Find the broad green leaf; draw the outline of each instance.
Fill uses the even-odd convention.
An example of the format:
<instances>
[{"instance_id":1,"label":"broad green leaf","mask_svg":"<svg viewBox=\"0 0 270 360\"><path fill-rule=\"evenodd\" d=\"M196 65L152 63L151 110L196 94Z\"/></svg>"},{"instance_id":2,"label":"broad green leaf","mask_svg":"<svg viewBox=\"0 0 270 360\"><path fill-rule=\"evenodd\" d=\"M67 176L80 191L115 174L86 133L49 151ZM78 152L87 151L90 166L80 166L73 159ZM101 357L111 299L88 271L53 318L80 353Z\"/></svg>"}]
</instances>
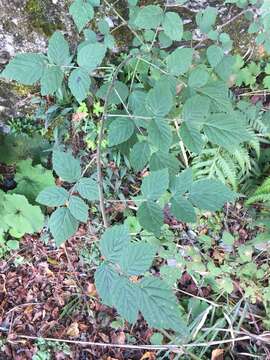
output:
<instances>
[{"instance_id":1,"label":"broad green leaf","mask_svg":"<svg viewBox=\"0 0 270 360\"><path fill-rule=\"evenodd\" d=\"M199 88L206 85L208 81L209 77L209 74L207 70L203 68L197 67L190 73L188 80L188 85L194 89Z\"/></svg>"},{"instance_id":2,"label":"broad green leaf","mask_svg":"<svg viewBox=\"0 0 270 360\"><path fill-rule=\"evenodd\" d=\"M146 108L146 99L147 93L143 91L137 90L135 90L130 94L128 103L129 107L134 115L141 116L148 116ZM142 120L142 124L144 121L144 127L148 126L147 125L147 121L149 120ZM137 119L140 120L142 119Z\"/></svg>"},{"instance_id":3,"label":"broad green leaf","mask_svg":"<svg viewBox=\"0 0 270 360\"><path fill-rule=\"evenodd\" d=\"M178 196L182 195L188 191L190 191L191 186L193 181L192 170L193 169L189 168L184 170L179 174L179 175L174 178L173 185L171 186L172 194Z\"/></svg>"},{"instance_id":4,"label":"broad green leaf","mask_svg":"<svg viewBox=\"0 0 270 360\"><path fill-rule=\"evenodd\" d=\"M71 196L69 200L68 207L71 213L74 217L76 219L81 222L82 222L86 223L88 218L88 207L84 201L80 198L77 196Z\"/></svg>"},{"instance_id":5,"label":"broad green leaf","mask_svg":"<svg viewBox=\"0 0 270 360\"><path fill-rule=\"evenodd\" d=\"M165 193L168 188L169 184L169 180L168 171L167 169L161 169L163 170L155 171L151 172L148 176L144 177L142 183L141 187L141 191L143 195L146 199L153 200L157 200Z\"/></svg>"},{"instance_id":6,"label":"broad green leaf","mask_svg":"<svg viewBox=\"0 0 270 360\"><path fill-rule=\"evenodd\" d=\"M170 91L169 86L164 86L164 84L160 84L158 83L155 87L148 92L146 99L146 107L150 112L152 114L157 117L162 117L168 114L170 111L173 105L173 99L172 94Z\"/></svg>"},{"instance_id":7,"label":"broad green leaf","mask_svg":"<svg viewBox=\"0 0 270 360\"><path fill-rule=\"evenodd\" d=\"M178 172L179 168L179 163L178 159L171 154L166 152L158 151L152 154L149 165L151 171L155 171L163 169L168 169L169 174L170 176L174 175Z\"/></svg>"},{"instance_id":8,"label":"broad green leaf","mask_svg":"<svg viewBox=\"0 0 270 360\"><path fill-rule=\"evenodd\" d=\"M164 31L160 31L158 35L158 41L159 39L160 47L161 49L165 48L165 49L171 46L173 42L165 33Z\"/></svg>"},{"instance_id":9,"label":"broad green leaf","mask_svg":"<svg viewBox=\"0 0 270 360\"><path fill-rule=\"evenodd\" d=\"M214 114L210 116L205 123L203 128L204 132L210 141L229 150L229 151L236 148L243 142L251 138L246 129L245 125L237 115L235 112L230 114Z\"/></svg>"},{"instance_id":10,"label":"broad green leaf","mask_svg":"<svg viewBox=\"0 0 270 360\"><path fill-rule=\"evenodd\" d=\"M196 16L196 20L197 24L202 32L204 33L208 33L211 29L212 31L212 27L215 23L218 12L216 8L208 6L207 8L198 12Z\"/></svg>"},{"instance_id":11,"label":"broad green leaf","mask_svg":"<svg viewBox=\"0 0 270 360\"><path fill-rule=\"evenodd\" d=\"M81 48L78 52L77 61L79 66L83 67L83 68L89 72L90 72L96 69L101 63L102 62L105 55L106 49L103 44L99 43L92 43L94 44L89 44Z\"/></svg>"},{"instance_id":12,"label":"broad green leaf","mask_svg":"<svg viewBox=\"0 0 270 360\"><path fill-rule=\"evenodd\" d=\"M179 15L175 12L166 12L162 23L164 30L165 34L172 40L177 41L181 41L183 34L183 24L182 20Z\"/></svg>"},{"instance_id":13,"label":"broad green leaf","mask_svg":"<svg viewBox=\"0 0 270 360\"><path fill-rule=\"evenodd\" d=\"M120 265L121 269L126 275L130 276L137 275L141 275L145 273L151 267L156 251L157 250L155 246L141 242L136 243L130 243L124 250L120 261Z\"/></svg>"},{"instance_id":14,"label":"broad green leaf","mask_svg":"<svg viewBox=\"0 0 270 360\"><path fill-rule=\"evenodd\" d=\"M187 122L185 122L181 125L179 133L185 146L189 149L188 150L196 154L198 154L202 151L203 145L204 144L202 136L197 128L191 124L191 125Z\"/></svg>"},{"instance_id":15,"label":"broad green leaf","mask_svg":"<svg viewBox=\"0 0 270 360\"><path fill-rule=\"evenodd\" d=\"M65 205L69 197L69 192L63 188L62 187L54 186L50 186L52 187L47 187L47 188L40 192L36 199L37 202L43 205L51 207L55 207L63 205Z\"/></svg>"},{"instance_id":16,"label":"broad green leaf","mask_svg":"<svg viewBox=\"0 0 270 360\"><path fill-rule=\"evenodd\" d=\"M148 126L148 136L149 142L155 146L156 148L165 152L169 152L168 151L172 142L172 135L171 128L167 120L165 120L161 118L157 118L150 120Z\"/></svg>"},{"instance_id":17,"label":"broad green leaf","mask_svg":"<svg viewBox=\"0 0 270 360\"><path fill-rule=\"evenodd\" d=\"M177 220L189 223L195 223L196 221L196 214L194 208L191 203L187 199L182 196L174 196L171 200L171 213L175 216Z\"/></svg>"},{"instance_id":18,"label":"broad green leaf","mask_svg":"<svg viewBox=\"0 0 270 360\"><path fill-rule=\"evenodd\" d=\"M182 275L182 271L181 269L177 267L173 267L166 265L162 265L160 268L160 272L161 276L163 279L168 285L168 286L173 287L181 277Z\"/></svg>"},{"instance_id":19,"label":"broad green leaf","mask_svg":"<svg viewBox=\"0 0 270 360\"><path fill-rule=\"evenodd\" d=\"M41 230L44 222L44 218L39 206L30 205L25 196L16 194L5 194L4 197L5 204L4 211L1 218L3 223L9 226L13 233L17 233L20 237L27 233L33 234L34 233Z\"/></svg>"},{"instance_id":20,"label":"broad green leaf","mask_svg":"<svg viewBox=\"0 0 270 360\"><path fill-rule=\"evenodd\" d=\"M76 0L70 5L69 10L69 12L73 19L80 33L89 21L93 19L94 15L94 10L91 3L93 3L89 0Z\"/></svg>"},{"instance_id":21,"label":"broad green leaf","mask_svg":"<svg viewBox=\"0 0 270 360\"><path fill-rule=\"evenodd\" d=\"M64 74L60 67L58 66L48 66L50 67L46 67L44 71L40 81L41 85L41 94L42 96L49 95L53 95L61 86L64 78Z\"/></svg>"},{"instance_id":22,"label":"broad green leaf","mask_svg":"<svg viewBox=\"0 0 270 360\"><path fill-rule=\"evenodd\" d=\"M49 41L48 49L48 53L47 54L50 62L54 64L59 66L63 65L67 65L69 64L71 59L70 58L69 45L60 31L56 31L52 36Z\"/></svg>"},{"instance_id":23,"label":"broad green leaf","mask_svg":"<svg viewBox=\"0 0 270 360\"><path fill-rule=\"evenodd\" d=\"M94 276L95 278L95 284L97 291L103 302L104 303L109 306L113 306L113 298L114 290L117 285L120 281L121 279L117 272L107 264L105 263L104 263L98 267L96 271Z\"/></svg>"},{"instance_id":24,"label":"broad green leaf","mask_svg":"<svg viewBox=\"0 0 270 360\"><path fill-rule=\"evenodd\" d=\"M107 100L108 105L112 105L113 104L118 105L125 101L127 99L129 92L127 85L120 81L115 81L112 89ZM111 84L112 83L105 83L107 84L103 84L97 92L96 95L105 101L107 97L108 93L108 90Z\"/></svg>"},{"instance_id":25,"label":"broad green leaf","mask_svg":"<svg viewBox=\"0 0 270 360\"><path fill-rule=\"evenodd\" d=\"M195 181L192 185L190 193L190 199L195 206L201 209L213 211L216 211L222 208L222 207L226 202L233 201L235 197L233 192L226 186L221 182L217 180L209 179Z\"/></svg>"},{"instance_id":26,"label":"broad green leaf","mask_svg":"<svg viewBox=\"0 0 270 360\"><path fill-rule=\"evenodd\" d=\"M229 97L229 91L228 87L225 82L217 80L213 81L204 87L198 89L198 92L210 98L221 112L228 112L232 111L232 105L231 101Z\"/></svg>"},{"instance_id":27,"label":"broad green leaf","mask_svg":"<svg viewBox=\"0 0 270 360\"><path fill-rule=\"evenodd\" d=\"M36 198L40 191L41 191L47 187L55 185L54 177L52 171L46 169L40 165L32 166L32 162L31 158L26 160L22 160L17 162L16 167L15 182L16 180L17 185L13 192L19 194L26 196L29 202L34 203Z\"/></svg>"},{"instance_id":28,"label":"broad green leaf","mask_svg":"<svg viewBox=\"0 0 270 360\"><path fill-rule=\"evenodd\" d=\"M14 57L5 68L3 72L0 73L1 77L17 81L22 84L28 85L32 85L41 79L42 76L46 67L47 62L45 57L41 54L31 53L22 53L24 54L19 54Z\"/></svg>"},{"instance_id":29,"label":"broad green leaf","mask_svg":"<svg viewBox=\"0 0 270 360\"><path fill-rule=\"evenodd\" d=\"M78 191L81 196L85 199L91 201L99 200L99 193L98 186L96 180L89 178L84 177L80 179L76 185L76 191Z\"/></svg>"},{"instance_id":30,"label":"broad green leaf","mask_svg":"<svg viewBox=\"0 0 270 360\"><path fill-rule=\"evenodd\" d=\"M148 201L142 203L139 208L137 214L139 221L140 225L146 230L158 236L160 233L161 227L163 224L163 212L159 205L152 201Z\"/></svg>"},{"instance_id":31,"label":"broad green leaf","mask_svg":"<svg viewBox=\"0 0 270 360\"><path fill-rule=\"evenodd\" d=\"M115 47L116 47L115 37L114 39L113 35L109 34L108 34L104 36L104 45L107 47L105 48L112 49Z\"/></svg>"},{"instance_id":32,"label":"broad green leaf","mask_svg":"<svg viewBox=\"0 0 270 360\"><path fill-rule=\"evenodd\" d=\"M195 127L200 127L208 116L210 109L210 99L204 96L199 95L195 95L188 98L183 107L183 120L189 124Z\"/></svg>"},{"instance_id":33,"label":"broad green leaf","mask_svg":"<svg viewBox=\"0 0 270 360\"><path fill-rule=\"evenodd\" d=\"M137 284L130 282L126 277L120 276L117 282L114 283L113 291L111 291L113 296L113 305L117 310L120 315L130 323L135 323L137 319L138 315L138 291Z\"/></svg>"},{"instance_id":34,"label":"broad green leaf","mask_svg":"<svg viewBox=\"0 0 270 360\"><path fill-rule=\"evenodd\" d=\"M99 20L98 24L98 28L100 32L104 35L105 35L109 34L110 30L110 27L108 21L106 19L103 19Z\"/></svg>"},{"instance_id":35,"label":"broad green leaf","mask_svg":"<svg viewBox=\"0 0 270 360\"><path fill-rule=\"evenodd\" d=\"M159 6L155 5L149 5L141 8L139 10L134 22L135 26L142 29L154 29L158 27L161 23L163 18L163 12L161 8Z\"/></svg>"},{"instance_id":36,"label":"broad green leaf","mask_svg":"<svg viewBox=\"0 0 270 360\"><path fill-rule=\"evenodd\" d=\"M114 263L118 263L121 259L123 249L127 246L130 240L130 237L127 225L114 225L106 230L102 236L100 242L101 252L105 259Z\"/></svg>"},{"instance_id":37,"label":"broad green leaf","mask_svg":"<svg viewBox=\"0 0 270 360\"><path fill-rule=\"evenodd\" d=\"M50 217L48 224L49 228L50 231L54 239L57 246L59 246L64 242L67 240L76 233L77 229L78 229L79 223L72 215L69 209L65 207L61 207L61 208L56 209Z\"/></svg>"},{"instance_id":38,"label":"broad green leaf","mask_svg":"<svg viewBox=\"0 0 270 360\"><path fill-rule=\"evenodd\" d=\"M181 316L178 304L177 299L167 284L163 281L155 277L145 277L138 285L140 288L139 304L139 308L143 316L149 325L149 326L154 328L171 329L183 333L187 332L186 327L181 319Z\"/></svg>"},{"instance_id":39,"label":"broad green leaf","mask_svg":"<svg viewBox=\"0 0 270 360\"><path fill-rule=\"evenodd\" d=\"M110 123L108 131L108 139L109 145L110 147L121 144L122 143L126 141L133 135L135 128L133 120L127 117L122 117L120 118L115 119Z\"/></svg>"},{"instance_id":40,"label":"broad green leaf","mask_svg":"<svg viewBox=\"0 0 270 360\"><path fill-rule=\"evenodd\" d=\"M224 56L224 52L222 48L216 45L212 45L207 48L207 59L212 68L214 68L221 63L222 60Z\"/></svg>"},{"instance_id":41,"label":"broad green leaf","mask_svg":"<svg viewBox=\"0 0 270 360\"><path fill-rule=\"evenodd\" d=\"M215 67L215 71L218 75L223 81L228 81L230 77L233 72L233 67L235 63L235 57L230 55L226 55L228 56L224 56L221 62Z\"/></svg>"},{"instance_id":42,"label":"broad green leaf","mask_svg":"<svg viewBox=\"0 0 270 360\"><path fill-rule=\"evenodd\" d=\"M81 171L80 162L79 160L74 158L71 153L57 150L56 149L53 153L52 161L53 163L53 168L57 175L63 180L72 183L76 182L80 177L81 175Z\"/></svg>"},{"instance_id":43,"label":"broad green leaf","mask_svg":"<svg viewBox=\"0 0 270 360\"><path fill-rule=\"evenodd\" d=\"M69 89L70 87L71 92L78 102L80 103L84 100L85 100L88 94L91 83L90 77L89 76L85 70L81 68L79 68L72 71L69 77L68 83Z\"/></svg>"},{"instance_id":44,"label":"broad green leaf","mask_svg":"<svg viewBox=\"0 0 270 360\"><path fill-rule=\"evenodd\" d=\"M170 74L177 76L182 75L187 72L190 67L192 63L193 51L193 49L189 48L179 48L175 50L167 57L166 63L167 61L167 69Z\"/></svg>"},{"instance_id":45,"label":"broad green leaf","mask_svg":"<svg viewBox=\"0 0 270 360\"><path fill-rule=\"evenodd\" d=\"M130 152L130 159L131 165L134 169L136 171L140 171L145 167L149 160L151 155L151 150L149 145L147 141L143 141L135 144L132 148Z\"/></svg>"}]
</instances>

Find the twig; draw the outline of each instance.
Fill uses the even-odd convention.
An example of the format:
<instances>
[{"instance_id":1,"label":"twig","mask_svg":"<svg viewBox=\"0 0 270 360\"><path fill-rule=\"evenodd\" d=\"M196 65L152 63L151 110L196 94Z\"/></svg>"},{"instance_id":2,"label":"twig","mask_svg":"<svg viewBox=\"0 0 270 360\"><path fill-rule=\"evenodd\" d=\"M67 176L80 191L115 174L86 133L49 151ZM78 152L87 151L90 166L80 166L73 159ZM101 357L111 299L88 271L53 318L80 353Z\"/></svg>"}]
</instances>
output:
<instances>
[{"instance_id":1,"label":"twig","mask_svg":"<svg viewBox=\"0 0 270 360\"><path fill-rule=\"evenodd\" d=\"M244 14L251 9L248 9L250 8L246 9L237 14L226 22L222 24L219 26L217 26L217 29L218 31L222 29L228 25L232 22L233 22Z\"/></svg>"},{"instance_id":2,"label":"twig","mask_svg":"<svg viewBox=\"0 0 270 360\"><path fill-rule=\"evenodd\" d=\"M88 346L106 347L113 348L131 349L144 350L170 350L181 351L185 348L212 346L224 344L229 344L238 341L250 340L253 339L253 336L245 335L247 336L242 336L232 339L216 341L212 341L199 343L193 343L183 344L175 345L177 344L157 345L137 345L125 344L103 343L87 341L79 341L66 339L48 338L18 334L17 338L32 340L38 340L42 338L45 341L63 342L77 345ZM269 341L264 339L264 336L259 336L254 339L269 343Z\"/></svg>"},{"instance_id":3,"label":"twig","mask_svg":"<svg viewBox=\"0 0 270 360\"><path fill-rule=\"evenodd\" d=\"M179 131L179 126L177 120L174 120L174 124L176 129L177 135L179 139L179 143L181 151L183 156L185 167L188 168L189 166L188 162L188 158L186 152L184 144L180 136Z\"/></svg>"},{"instance_id":4,"label":"twig","mask_svg":"<svg viewBox=\"0 0 270 360\"><path fill-rule=\"evenodd\" d=\"M108 88L105 99L104 106L104 110L100 122L100 127L98 136L97 155L97 171L99 194L99 198L100 208L104 225L106 229L108 226L108 220L106 214L104 202L103 179L102 173L101 156L101 149L104 132L105 121L107 117L107 113L109 102L109 98L114 87L118 75L121 70L131 59L133 55L131 53L127 58L122 61L115 70L110 86Z\"/></svg>"}]
</instances>

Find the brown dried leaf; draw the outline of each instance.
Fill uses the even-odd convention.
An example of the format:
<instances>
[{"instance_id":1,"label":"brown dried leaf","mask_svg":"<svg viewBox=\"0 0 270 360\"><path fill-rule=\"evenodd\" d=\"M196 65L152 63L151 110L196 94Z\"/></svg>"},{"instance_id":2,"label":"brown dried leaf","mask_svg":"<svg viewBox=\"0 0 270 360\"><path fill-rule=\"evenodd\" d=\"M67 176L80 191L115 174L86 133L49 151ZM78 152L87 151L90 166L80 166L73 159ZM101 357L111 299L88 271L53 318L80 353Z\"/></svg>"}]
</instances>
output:
<instances>
[{"instance_id":1,"label":"brown dried leaf","mask_svg":"<svg viewBox=\"0 0 270 360\"><path fill-rule=\"evenodd\" d=\"M223 360L224 358L224 349L215 349L212 351L211 360Z\"/></svg>"},{"instance_id":2,"label":"brown dried leaf","mask_svg":"<svg viewBox=\"0 0 270 360\"><path fill-rule=\"evenodd\" d=\"M75 323L72 323L69 327L66 332L67 336L74 337L78 337L80 333L79 328L79 326L77 322L73 322Z\"/></svg>"}]
</instances>

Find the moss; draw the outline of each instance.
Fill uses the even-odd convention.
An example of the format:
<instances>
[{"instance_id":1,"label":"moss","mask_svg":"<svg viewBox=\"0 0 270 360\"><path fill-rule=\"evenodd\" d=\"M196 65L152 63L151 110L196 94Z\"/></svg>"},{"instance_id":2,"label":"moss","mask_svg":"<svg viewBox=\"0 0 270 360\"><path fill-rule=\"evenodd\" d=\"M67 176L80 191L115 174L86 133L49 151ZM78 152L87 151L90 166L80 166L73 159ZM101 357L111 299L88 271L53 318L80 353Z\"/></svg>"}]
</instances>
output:
<instances>
[{"instance_id":1,"label":"moss","mask_svg":"<svg viewBox=\"0 0 270 360\"><path fill-rule=\"evenodd\" d=\"M53 34L54 31L63 29L63 25L59 22L52 22L48 15L48 9L51 4L49 0L27 0L25 7L25 11L29 18L29 22L31 27L35 30L49 37Z\"/></svg>"}]
</instances>

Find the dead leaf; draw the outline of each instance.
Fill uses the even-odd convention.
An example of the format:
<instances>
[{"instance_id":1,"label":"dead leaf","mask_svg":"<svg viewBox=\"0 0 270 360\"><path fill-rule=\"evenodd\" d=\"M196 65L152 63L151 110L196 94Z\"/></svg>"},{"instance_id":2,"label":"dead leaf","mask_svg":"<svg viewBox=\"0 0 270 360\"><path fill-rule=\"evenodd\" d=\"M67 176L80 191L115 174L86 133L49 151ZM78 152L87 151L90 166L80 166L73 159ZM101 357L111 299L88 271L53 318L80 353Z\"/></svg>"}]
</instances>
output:
<instances>
[{"instance_id":1,"label":"dead leaf","mask_svg":"<svg viewBox=\"0 0 270 360\"><path fill-rule=\"evenodd\" d=\"M140 360L155 360L156 358L156 356L154 352L146 352L141 358Z\"/></svg>"},{"instance_id":2,"label":"dead leaf","mask_svg":"<svg viewBox=\"0 0 270 360\"><path fill-rule=\"evenodd\" d=\"M92 283L88 283L86 289L87 296L88 295L92 297L96 297L97 295L97 293L95 285Z\"/></svg>"},{"instance_id":3,"label":"dead leaf","mask_svg":"<svg viewBox=\"0 0 270 360\"><path fill-rule=\"evenodd\" d=\"M224 358L224 349L215 349L212 351L211 360L223 360Z\"/></svg>"},{"instance_id":4,"label":"dead leaf","mask_svg":"<svg viewBox=\"0 0 270 360\"><path fill-rule=\"evenodd\" d=\"M122 331L118 332L117 334L113 334L112 337L112 339L113 343L121 345L125 344L126 336L125 338L125 333Z\"/></svg>"},{"instance_id":5,"label":"dead leaf","mask_svg":"<svg viewBox=\"0 0 270 360\"><path fill-rule=\"evenodd\" d=\"M79 328L79 326L77 322L73 322L75 323L72 323L69 327L66 332L67 336L74 337L78 337L80 333Z\"/></svg>"}]
</instances>

